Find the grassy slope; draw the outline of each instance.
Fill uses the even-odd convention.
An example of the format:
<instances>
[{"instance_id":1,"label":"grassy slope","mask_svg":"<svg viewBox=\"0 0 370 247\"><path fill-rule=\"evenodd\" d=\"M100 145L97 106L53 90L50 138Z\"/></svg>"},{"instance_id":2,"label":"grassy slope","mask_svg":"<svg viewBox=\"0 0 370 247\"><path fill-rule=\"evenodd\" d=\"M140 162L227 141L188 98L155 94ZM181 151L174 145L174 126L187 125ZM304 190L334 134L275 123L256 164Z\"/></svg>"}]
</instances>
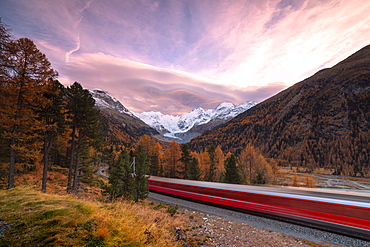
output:
<instances>
[{"instance_id":1,"label":"grassy slope","mask_svg":"<svg viewBox=\"0 0 370 247\"><path fill-rule=\"evenodd\" d=\"M155 211L143 205L124 202L119 202L106 204L79 199L67 196L52 194L43 194L30 186L21 186L11 190L0 190L0 246L143 246L164 246L168 245L175 246L180 243L173 242L173 230L175 226L183 226L180 220L161 211Z\"/></svg>"}]
</instances>

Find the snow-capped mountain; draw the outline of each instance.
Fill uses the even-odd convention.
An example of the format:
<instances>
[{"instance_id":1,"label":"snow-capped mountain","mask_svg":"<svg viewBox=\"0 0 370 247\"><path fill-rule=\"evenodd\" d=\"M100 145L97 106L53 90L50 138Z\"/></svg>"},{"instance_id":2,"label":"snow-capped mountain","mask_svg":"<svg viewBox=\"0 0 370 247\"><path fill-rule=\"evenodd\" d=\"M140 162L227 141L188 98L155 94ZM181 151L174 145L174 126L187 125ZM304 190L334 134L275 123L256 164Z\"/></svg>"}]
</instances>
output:
<instances>
[{"instance_id":1,"label":"snow-capped mountain","mask_svg":"<svg viewBox=\"0 0 370 247\"><path fill-rule=\"evenodd\" d=\"M128 125L131 120L135 122L135 126L139 124L137 120L148 126L146 128L153 128L155 133L157 131L162 135L155 135L159 139L163 139L167 141L175 140L182 143L190 141L193 138L200 135L205 131L225 122L254 106L256 102L249 102L236 106L231 103L222 103L214 109L205 110L200 107L196 108L190 112L180 115L166 115L159 112L148 112L138 113L130 111L125 107L115 98L107 92L100 89L91 89L90 92L95 100L96 106L104 112L110 112L110 110L118 111L122 116L126 116L124 126ZM148 131L145 127L140 125L140 129L144 129ZM114 116L110 113L110 119ZM115 118L121 118L123 117L115 116Z\"/></svg>"},{"instance_id":2,"label":"snow-capped mountain","mask_svg":"<svg viewBox=\"0 0 370 247\"><path fill-rule=\"evenodd\" d=\"M167 137L181 139L179 134L185 133L191 130L193 127L203 125L215 120L224 120L221 122L225 122L230 119L236 116L254 106L257 102L247 102L237 106L231 103L222 103L214 109L205 110L200 107L197 108L188 113L181 115L165 115L159 112L154 112L132 113L139 118L144 122L162 134Z\"/></svg>"},{"instance_id":3,"label":"snow-capped mountain","mask_svg":"<svg viewBox=\"0 0 370 247\"><path fill-rule=\"evenodd\" d=\"M95 103L97 107L101 109L101 108L114 109L121 113L126 114L131 116L135 116L130 111L121 104L117 99L112 96L107 92L100 89L94 88L96 89L90 89L89 91L95 100Z\"/></svg>"},{"instance_id":4,"label":"snow-capped mountain","mask_svg":"<svg viewBox=\"0 0 370 247\"><path fill-rule=\"evenodd\" d=\"M132 143L137 141L142 135L146 134L152 136L159 135L158 131L157 131L149 126L137 117L119 102L116 98L112 97L109 93L100 89L91 89L89 91L95 101L95 105L100 111L100 116L102 123L103 131L107 137L111 140L117 141L121 141L127 143Z\"/></svg>"}]
</instances>

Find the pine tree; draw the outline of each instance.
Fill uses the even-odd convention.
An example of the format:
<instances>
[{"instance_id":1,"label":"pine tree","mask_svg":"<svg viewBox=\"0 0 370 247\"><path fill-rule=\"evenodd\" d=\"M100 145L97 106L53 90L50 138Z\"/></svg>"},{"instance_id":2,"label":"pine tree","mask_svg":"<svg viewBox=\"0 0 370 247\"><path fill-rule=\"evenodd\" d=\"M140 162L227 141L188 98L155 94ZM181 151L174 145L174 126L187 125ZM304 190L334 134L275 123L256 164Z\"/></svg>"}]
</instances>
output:
<instances>
[{"instance_id":1,"label":"pine tree","mask_svg":"<svg viewBox=\"0 0 370 247\"><path fill-rule=\"evenodd\" d=\"M213 145L212 145L207 149L207 153L208 153L210 158L210 162L208 174L207 181L215 181L215 172L216 168L215 163L216 165L215 158L215 153L216 147Z\"/></svg>"},{"instance_id":2,"label":"pine tree","mask_svg":"<svg viewBox=\"0 0 370 247\"><path fill-rule=\"evenodd\" d=\"M239 171L237 165L237 160L234 154L232 154L226 159L225 164L225 169L224 182L227 183L239 184L242 183L242 179L239 173Z\"/></svg>"},{"instance_id":3,"label":"pine tree","mask_svg":"<svg viewBox=\"0 0 370 247\"><path fill-rule=\"evenodd\" d=\"M47 86L47 90L42 97L46 100L43 101L39 110L43 125L42 133L44 140L44 154L43 158L44 162L42 182L42 192L46 193L46 186L47 174L49 163L49 157L51 146L58 134L64 133L65 127L65 117L63 111L63 99L65 87L58 81L54 81L50 80L49 84Z\"/></svg>"},{"instance_id":4,"label":"pine tree","mask_svg":"<svg viewBox=\"0 0 370 247\"><path fill-rule=\"evenodd\" d=\"M97 145L101 140L101 136L99 116L99 111L94 107L95 101L88 90L84 89L79 83L76 82L66 89L67 106L66 104L67 113L70 119L70 123L72 131L71 136L70 161L69 165L68 180L67 192L77 193L79 182L79 178L81 166L81 155L88 150L88 147L92 145Z\"/></svg>"},{"instance_id":5,"label":"pine tree","mask_svg":"<svg viewBox=\"0 0 370 247\"><path fill-rule=\"evenodd\" d=\"M194 180L201 180L201 176L202 174L201 170L199 166L199 163L197 158L193 157L190 162L188 167L187 174L187 179Z\"/></svg>"},{"instance_id":6,"label":"pine tree","mask_svg":"<svg viewBox=\"0 0 370 247\"><path fill-rule=\"evenodd\" d=\"M148 177L147 177L149 170L148 157L148 153L144 152L143 147L139 145L136 151L135 164L136 162L135 173L134 200L136 202L142 199L148 198L147 197L149 192L148 187Z\"/></svg>"},{"instance_id":7,"label":"pine tree","mask_svg":"<svg viewBox=\"0 0 370 247\"><path fill-rule=\"evenodd\" d=\"M14 188L14 175L16 162L22 157L24 162L32 160L34 162L40 158L39 152L41 149L36 141L38 140L37 132L40 127L39 119L37 115L37 101L39 96L43 94L49 79L57 76L57 72L52 69L50 63L44 54L40 52L32 41L26 38L22 38L15 41L11 41L6 45L6 49L1 51L1 90L7 100L6 104L1 110L1 118L4 124L3 127L8 134L6 136L10 141L10 158L8 178L8 188Z\"/></svg>"},{"instance_id":8,"label":"pine tree","mask_svg":"<svg viewBox=\"0 0 370 247\"><path fill-rule=\"evenodd\" d=\"M113 200L117 198L122 197L126 199L133 199L134 181L132 170L130 166L131 162L130 161L130 157L127 151L123 150L119 157L118 162L112 164L109 168L109 185L104 187L105 192L109 193L111 200Z\"/></svg>"},{"instance_id":9,"label":"pine tree","mask_svg":"<svg viewBox=\"0 0 370 247\"><path fill-rule=\"evenodd\" d=\"M179 160L183 165L178 169L178 173L177 177L187 179L188 168L190 163L191 162L193 157L191 156L190 151L189 145L186 143L181 145L181 157Z\"/></svg>"}]
</instances>

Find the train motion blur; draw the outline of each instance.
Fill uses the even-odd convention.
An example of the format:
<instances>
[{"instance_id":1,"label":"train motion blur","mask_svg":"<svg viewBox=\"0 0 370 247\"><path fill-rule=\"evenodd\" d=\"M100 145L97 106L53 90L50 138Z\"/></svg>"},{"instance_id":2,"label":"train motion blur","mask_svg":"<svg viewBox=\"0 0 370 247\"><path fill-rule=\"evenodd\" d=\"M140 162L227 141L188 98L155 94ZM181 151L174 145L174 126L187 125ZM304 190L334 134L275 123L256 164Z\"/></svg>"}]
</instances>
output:
<instances>
[{"instance_id":1,"label":"train motion blur","mask_svg":"<svg viewBox=\"0 0 370 247\"><path fill-rule=\"evenodd\" d=\"M267 215L281 218L294 223L316 228L370 241L370 197L362 193L344 194L346 193L331 192L308 189L282 188L242 185L198 181L151 176L149 179L149 190L155 192L162 193L174 196L225 207L233 209Z\"/></svg>"}]
</instances>

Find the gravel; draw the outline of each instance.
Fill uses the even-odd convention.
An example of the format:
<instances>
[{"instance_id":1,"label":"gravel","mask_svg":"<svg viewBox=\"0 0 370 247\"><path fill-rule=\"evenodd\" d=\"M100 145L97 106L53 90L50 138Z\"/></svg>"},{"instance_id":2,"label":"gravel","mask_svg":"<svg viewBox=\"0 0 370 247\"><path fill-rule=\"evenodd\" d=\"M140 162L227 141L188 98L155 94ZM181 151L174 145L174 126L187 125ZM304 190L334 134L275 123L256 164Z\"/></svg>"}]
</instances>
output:
<instances>
[{"instance_id":1,"label":"gravel","mask_svg":"<svg viewBox=\"0 0 370 247\"><path fill-rule=\"evenodd\" d=\"M359 247L370 246L370 242L344 236L323 231L301 226L266 218L242 213L234 211L202 204L150 192L148 199L154 202L174 205L178 204L179 208L185 210L182 213L186 212L193 213L197 212L204 215L198 217L203 217L208 220L212 216L213 225L215 229L209 231L213 233L219 231L218 229L229 228L229 232L232 232L231 227L239 228L238 231L240 236L240 228L244 227L244 225L252 226L258 229L262 228L268 230L260 233L262 236L256 238L266 239L266 234L272 235L275 237L271 240L274 244L274 246L294 246L294 242L290 244L286 244L286 235L292 237L295 242L295 238L315 243L319 245L340 246L348 246ZM209 245L207 246L229 246L222 243L218 244L215 243L215 238L209 240L214 243ZM230 243L235 240L236 236L230 234L228 242ZM239 245L234 243L229 245L232 246L244 246L244 242ZM222 232L223 240L228 237L229 233L223 234ZM257 230L253 230L249 229L244 231L250 231L253 233L260 232ZM278 241L283 241L280 245L276 245ZM275 233L280 233L280 235L273 235ZM237 241L243 241L241 238ZM248 244L249 247L254 245ZM217 226L217 221L220 224ZM305 244L300 242L300 245ZM251 240L244 240L249 242Z\"/></svg>"}]
</instances>

